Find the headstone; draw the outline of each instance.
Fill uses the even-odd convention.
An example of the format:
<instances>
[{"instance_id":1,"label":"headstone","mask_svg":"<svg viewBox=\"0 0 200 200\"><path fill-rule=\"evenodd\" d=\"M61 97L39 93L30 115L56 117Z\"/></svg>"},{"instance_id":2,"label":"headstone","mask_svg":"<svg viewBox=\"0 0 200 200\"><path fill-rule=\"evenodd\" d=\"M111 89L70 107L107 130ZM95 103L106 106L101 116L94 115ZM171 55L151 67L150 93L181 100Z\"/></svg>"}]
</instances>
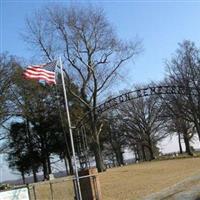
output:
<instances>
[{"instance_id":1,"label":"headstone","mask_svg":"<svg viewBox=\"0 0 200 200\"><path fill-rule=\"evenodd\" d=\"M54 174L49 174L49 180L54 180L55 179Z\"/></svg>"}]
</instances>

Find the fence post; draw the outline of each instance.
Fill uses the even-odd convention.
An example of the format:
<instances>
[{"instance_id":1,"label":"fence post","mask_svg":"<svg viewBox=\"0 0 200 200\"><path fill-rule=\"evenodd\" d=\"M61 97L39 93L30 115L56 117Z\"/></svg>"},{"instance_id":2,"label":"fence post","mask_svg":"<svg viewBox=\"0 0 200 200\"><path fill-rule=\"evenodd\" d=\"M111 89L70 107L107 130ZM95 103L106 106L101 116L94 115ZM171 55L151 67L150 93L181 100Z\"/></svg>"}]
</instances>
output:
<instances>
[{"instance_id":1,"label":"fence post","mask_svg":"<svg viewBox=\"0 0 200 200\"><path fill-rule=\"evenodd\" d=\"M28 191L28 195L30 200L31 200L31 196L30 191L29 184L26 184Z\"/></svg>"},{"instance_id":2,"label":"fence post","mask_svg":"<svg viewBox=\"0 0 200 200\"><path fill-rule=\"evenodd\" d=\"M33 185L33 188L34 200L37 200L35 188L35 185Z\"/></svg>"},{"instance_id":3,"label":"fence post","mask_svg":"<svg viewBox=\"0 0 200 200\"><path fill-rule=\"evenodd\" d=\"M51 197L52 200L54 199L53 194L53 189L52 184L53 183L49 182L50 185Z\"/></svg>"}]
</instances>

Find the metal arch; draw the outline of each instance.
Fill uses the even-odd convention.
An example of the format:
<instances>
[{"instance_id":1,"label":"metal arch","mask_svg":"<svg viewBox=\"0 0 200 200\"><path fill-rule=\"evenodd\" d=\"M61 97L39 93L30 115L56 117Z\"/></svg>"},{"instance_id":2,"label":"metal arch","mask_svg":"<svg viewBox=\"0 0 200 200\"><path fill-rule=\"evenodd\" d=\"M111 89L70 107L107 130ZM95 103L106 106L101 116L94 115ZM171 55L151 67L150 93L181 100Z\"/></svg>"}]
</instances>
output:
<instances>
[{"instance_id":1,"label":"metal arch","mask_svg":"<svg viewBox=\"0 0 200 200\"><path fill-rule=\"evenodd\" d=\"M197 92L194 87L187 87L180 85L174 85L168 86L170 85L166 85L164 86L158 86L150 87L139 89L132 91L127 92L110 99L107 100L103 103L94 108L93 110L96 110L97 114L100 115L107 110L120 104L124 102L126 102L135 99L148 96L155 95L169 94L171 95L175 94L186 95L197 95ZM76 127L82 126L79 124L83 123L83 122L86 117L91 111L85 114L81 120L77 123Z\"/></svg>"}]
</instances>

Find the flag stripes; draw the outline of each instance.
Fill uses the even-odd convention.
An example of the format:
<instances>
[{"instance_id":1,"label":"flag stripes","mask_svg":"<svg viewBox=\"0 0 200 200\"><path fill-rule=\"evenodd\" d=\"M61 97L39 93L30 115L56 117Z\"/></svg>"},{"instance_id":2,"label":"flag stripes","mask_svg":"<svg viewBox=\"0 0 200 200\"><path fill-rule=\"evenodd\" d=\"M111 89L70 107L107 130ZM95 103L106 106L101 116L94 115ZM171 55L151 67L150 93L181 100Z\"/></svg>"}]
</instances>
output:
<instances>
[{"instance_id":1,"label":"flag stripes","mask_svg":"<svg viewBox=\"0 0 200 200\"><path fill-rule=\"evenodd\" d=\"M53 65L54 70L55 70L55 67L56 63L54 62L49 63L40 65L32 65L27 67L23 74L25 78L30 79L39 80L43 80L47 82L49 84L56 84L55 73L56 72L54 71L45 70L47 69L44 68L49 68L50 65L51 69L53 64L54 66Z\"/></svg>"}]
</instances>

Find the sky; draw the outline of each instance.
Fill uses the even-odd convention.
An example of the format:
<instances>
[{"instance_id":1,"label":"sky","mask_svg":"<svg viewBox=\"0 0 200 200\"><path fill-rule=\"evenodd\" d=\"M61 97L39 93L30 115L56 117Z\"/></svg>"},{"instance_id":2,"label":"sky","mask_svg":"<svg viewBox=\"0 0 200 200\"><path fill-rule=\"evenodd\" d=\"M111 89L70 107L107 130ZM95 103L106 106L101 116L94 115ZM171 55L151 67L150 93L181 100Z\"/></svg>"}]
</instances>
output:
<instances>
[{"instance_id":1,"label":"sky","mask_svg":"<svg viewBox=\"0 0 200 200\"><path fill-rule=\"evenodd\" d=\"M82 5L89 4L96 5L104 9L108 19L115 28L120 38L124 40L134 40L137 36L142 42L144 51L133 61L129 63L127 68L130 73L124 77L127 87L129 87L134 84L142 83L146 83L153 80L160 80L163 78L165 71L165 60L170 58L177 48L179 43L186 39L194 41L199 46L200 27L198 23L200 16L200 1L128 1L58 1L34 1L30 0L24 1L17 1L1 0L1 51L7 51L12 54L22 57L29 58L35 53L29 49L26 43L22 39L20 34L25 30L25 20L26 16L30 16L35 10L40 9L45 5L61 3L65 5L75 4Z\"/></svg>"},{"instance_id":2,"label":"sky","mask_svg":"<svg viewBox=\"0 0 200 200\"><path fill-rule=\"evenodd\" d=\"M165 61L173 55L178 47L178 43L179 43L186 39L195 42L198 47L200 46L200 1L146 1L126 1L128 0L120 1L51 1L25 0L21 1L9 0L0 0L0 53L7 51L10 54L25 58L27 60L31 58L35 52L31 51L22 39L20 35L25 29L25 19L27 16L31 16L34 11L41 8L46 5L57 4L62 4L68 6L71 4L81 6L86 4L95 5L103 8L109 21L114 27L119 37L123 40L134 40L137 36L142 42L144 51L134 60L127 64L126 68L127 72L123 78L125 84L122 86L129 89L133 85L147 83L151 81L158 81L163 79L165 74ZM164 141L163 150L166 152L178 150L178 145L175 138L171 140L169 138ZM12 177L5 164L5 169L0 168L1 172L5 170L4 179Z\"/></svg>"}]
</instances>

